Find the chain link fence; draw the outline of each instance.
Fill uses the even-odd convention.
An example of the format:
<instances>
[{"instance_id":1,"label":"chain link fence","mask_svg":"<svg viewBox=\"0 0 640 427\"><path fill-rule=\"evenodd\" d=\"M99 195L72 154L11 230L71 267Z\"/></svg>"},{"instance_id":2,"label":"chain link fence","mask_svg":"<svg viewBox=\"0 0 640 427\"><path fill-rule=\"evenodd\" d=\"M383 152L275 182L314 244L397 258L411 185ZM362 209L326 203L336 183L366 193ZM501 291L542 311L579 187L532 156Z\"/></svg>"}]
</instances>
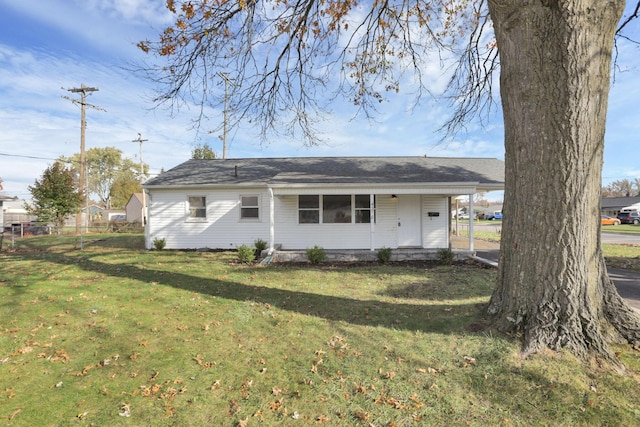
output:
<instances>
[{"instance_id":1,"label":"chain link fence","mask_svg":"<svg viewBox=\"0 0 640 427\"><path fill-rule=\"evenodd\" d=\"M79 230L74 226L67 226L59 227L35 222L15 223L4 227L3 232L0 232L0 251L4 249L14 249L22 240L45 236L86 236L89 240L91 235L97 234L116 233L144 233L144 228L138 223L130 223L118 221L100 223L93 223L90 225L83 225Z\"/></svg>"}]
</instances>

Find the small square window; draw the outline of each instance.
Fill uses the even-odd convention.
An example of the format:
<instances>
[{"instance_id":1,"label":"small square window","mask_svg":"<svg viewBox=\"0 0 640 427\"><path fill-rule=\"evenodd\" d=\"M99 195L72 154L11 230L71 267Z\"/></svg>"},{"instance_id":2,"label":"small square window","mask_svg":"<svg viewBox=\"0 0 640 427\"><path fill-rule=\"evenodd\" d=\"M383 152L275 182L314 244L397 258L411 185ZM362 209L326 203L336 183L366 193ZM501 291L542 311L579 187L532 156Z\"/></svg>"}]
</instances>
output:
<instances>
[{"instance_id":1,"label":"small square window","mask_svg":"<svg viewBox=\"0 0 640 427\"><path fill-rule=\"evenodd\" d=\"M249 195L245 196L241 196L241 219L259 219L259 197L256 195Z\"/></svg>"},{"instance_id":2,"label":"small square window","mask_svg":"<svg viewBox=\"0 0 640 427\"><path fill-rule=\"evenodd\" d=\"M206 197L202 196L188 196L189 212L189 218L194 219L206 219Z\"/></svg>"},{"instance_id":3,"label":"small square window","mask_svg":"<svg viewBox=\"0 0 640 427\"><path fill-rule=\"evenodd\" d=\"M320 220L320 199L318 195L299 195L298 198L298 204L299 224L318 224Z\"/></svg>"}]
</instances>

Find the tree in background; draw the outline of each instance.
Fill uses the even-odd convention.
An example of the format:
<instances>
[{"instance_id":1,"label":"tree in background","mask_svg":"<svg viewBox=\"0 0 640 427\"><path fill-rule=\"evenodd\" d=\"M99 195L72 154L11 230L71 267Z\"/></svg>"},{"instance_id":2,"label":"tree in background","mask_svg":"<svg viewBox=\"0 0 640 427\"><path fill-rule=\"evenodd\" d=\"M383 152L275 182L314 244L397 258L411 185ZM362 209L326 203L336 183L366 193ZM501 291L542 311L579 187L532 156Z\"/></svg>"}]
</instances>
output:
<instances>
[{"instance_id":1,"label":"tree in background","mask_svg":"<svg viewBox=\"0 0 640 427\"><path fill-rule=\"evenodd\" d=\"M79 210L83 199L81 194L77 190L74 178L74 172L69 168L65 168L62 162L56 162L44 171L40 180L36 180L34 185L27 187L32 196L32 204L26 203L25 208L27 212L37 217L38 221L46 223L53 223L57 226L58 234L60 233L65 220L68 217Z\"/></svg>"},{"instance_id":2,"label":"tree in background","mask_svg":"<svg viewBox=\"0 0 640 427\"><path fill-rule=\"evenodd\" d=\"M140 164L128 158L123 158L121 150L114 147L97 147L86 150L86 154L88 189L91 194L95 195L103 206L108 209L114 208L111 198L112 188L113 184L119 179L134 174L140 175ZM68 158L62 157L58 160L69 162L72 166L72 169L78 170L80 161L80 154L77 153ZM137 178L142 181L148 174L148 165L143 164L143 175Z\"/></svg>"},{"instance_id":3,"label":"tree in background","mask_svg":"<svg viewBox=\"0 0 640 427\"><path fill-rule=\"evenodd\" d=\"M198 159L202 160L209 159L216 159L216 154L210 146L206 143L202 144L204 145L199 145L195 147L192 151L191 156L192 159Z\"/></svg>"},{"instance_id":4,"label":"tree in background","mask_svg":"<svg viewBox=\"0 0 640 427\"><path fill-rule=\"evenodd\" d=\"M640 179L636 178L633 182L629 180L625 179L621 180L617 180L612 182L606 186L602 187L602 197L621 197L640 196Z\"/></svg>"},{"instance_id":5,"label":"tree in background","mask_svg":"<svg viewBox=\"0 0 640 427\"><path fill-rule=\"evenodd\" d=\"M505 182L504 211L498 278L488 309L496 328L522 337L522 353L526 355L545 349L567 349L584 360L594 357L623 368L608 343L622 339L640 348L640 318L620 297L607 274L600 242L600 199L605 127L614 36L636 17L640 3L630 18L621 21L625 0L611 0L595 3L590 0L476 0L453 2L446 0L398 0L366 2L327 0L225 2L168 0L166 5L175 20L154 42L142 41L138 47L161 58L156 67L146 67L160 86L156 101L174 106L193 101L204 107L228 102L235 115L232 125L247 117L262 130L262 136L283 130L292 136L300 133L308 141L315 140L314 119L337 95L343 95L366 113L374 112L386 95L399 91L403 81L412 80L420 93L426 92L424 72L436 59L451 56L461 47L461 59L450 84L456 109L446 128L454 130L463 126L489 102L486 95L492 93L492 71L500 71L500 91L505 130ZM214 74L223 70L234 82L223 99L209 87ZM408 69L414 78L402 80Z\"/></svg>"},{"instance_id":6,"label":"tree in background","mask_svg":"<svg viewBox=\"0 0 640 427\"><path fill-rule=\"evenodd\" d=\"M130 173L119 174L111 186L110 195L111 205L113 209L124 209L132 194L137 193L141 193L142 191L141 183L136 174L129 172Z\"/></svg>"}]
</instances>

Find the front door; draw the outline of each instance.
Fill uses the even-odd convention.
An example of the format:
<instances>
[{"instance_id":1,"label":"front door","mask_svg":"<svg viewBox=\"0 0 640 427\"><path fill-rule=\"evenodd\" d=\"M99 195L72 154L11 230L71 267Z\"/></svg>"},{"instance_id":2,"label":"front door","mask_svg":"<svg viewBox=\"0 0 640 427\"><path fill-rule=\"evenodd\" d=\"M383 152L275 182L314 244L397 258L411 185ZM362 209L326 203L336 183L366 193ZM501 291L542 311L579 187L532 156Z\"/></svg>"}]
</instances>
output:
<instances>
[{"instance_id":1,"label":"front door","mask_svg":"<svg viewBox=\"0 0 640 427\"><path fill-rule=\"evenodd\" d=\"M421 230L421 211L420 195L399 195L397 201L397 216L398 220L397 237L399 247L422 247Z\"/></svg>"}]
</instances>

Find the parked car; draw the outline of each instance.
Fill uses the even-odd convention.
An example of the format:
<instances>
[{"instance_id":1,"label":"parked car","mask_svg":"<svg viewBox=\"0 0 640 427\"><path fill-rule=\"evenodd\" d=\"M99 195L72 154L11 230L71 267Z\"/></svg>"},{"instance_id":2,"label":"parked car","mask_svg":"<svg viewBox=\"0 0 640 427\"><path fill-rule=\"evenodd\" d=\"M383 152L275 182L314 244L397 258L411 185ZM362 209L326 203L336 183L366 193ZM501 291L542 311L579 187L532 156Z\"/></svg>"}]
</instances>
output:
<instances>
[{"instance_id":1,"label":"parked car","mask_svg":"<svg viewBox=\"0 0 640 427\"><path fill-rule=\"evenodd\" d=\"M503 218L502 212L500 211L495 211L493 212L492 212L485 214L485 219L490 220L502 220Z\"/></svg>"},{"instance_id":2,"label":"parked car","mask_svg":"<svg viewBox=\"0 0 640 427\"><path fill-rule=\"evenodd\" d=\"M617 218L610 217L605 215L601 215L601 225L620 225L622 221Z\"/></svg>"},{"instance_id":3,"label":"parked car","mask_svg":"<svg viewBox=\"0 0 640 427\"><path fill-rule=\"evenodd\" d=\"M617 215L617 219L619 219L622 224L640 224L640 213L636 211L632 212L622 212Z\"/></svg>"}]
</instances>

